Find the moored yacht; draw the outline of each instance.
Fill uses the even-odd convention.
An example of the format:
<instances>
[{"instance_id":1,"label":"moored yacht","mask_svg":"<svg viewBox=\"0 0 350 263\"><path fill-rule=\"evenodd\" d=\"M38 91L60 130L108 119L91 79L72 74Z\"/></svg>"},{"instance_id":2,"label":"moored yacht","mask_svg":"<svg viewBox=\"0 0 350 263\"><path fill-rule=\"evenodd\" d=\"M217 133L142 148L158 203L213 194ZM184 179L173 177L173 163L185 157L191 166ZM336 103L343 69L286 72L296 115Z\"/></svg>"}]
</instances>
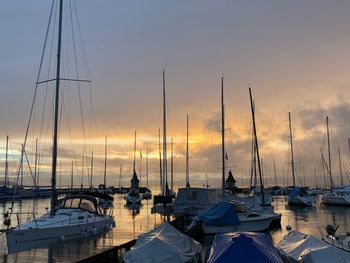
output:
<instances>
[{"instance_id":1,"label":"moored yacht","mask_svg":"<svg viewBox=\"0 0 350 263\"><path fill-rule=\"evenodd\" d=\"M68 195L64 198L58 201L58 206L53 215L49 212L39 217L6 231L7 244L9 253L25 250L46 245L68 239L91 236L107 231L111 228L115 227L115 222L112 215L112 210L101 207L101 203L98 197L87 194L76 194L74 195Z\"/></svg>"},{"instance_id":2,"label":"moored yacht","mask_svg":"<svg viewBox=\"0 0 350 263\"><path fill-rule=\"evenodd\" d=\"M194 218L191 227L197 228L199 226L204 234L212 234L229 232L246 231L262 231L267 230L270 226L274 219L274 215L266 213L260 213L256 211L251 211L246 209L244 203L237 202L233 201L222 201L212 209L198 214L198 216Z\"/></svg>"}]
</instances>

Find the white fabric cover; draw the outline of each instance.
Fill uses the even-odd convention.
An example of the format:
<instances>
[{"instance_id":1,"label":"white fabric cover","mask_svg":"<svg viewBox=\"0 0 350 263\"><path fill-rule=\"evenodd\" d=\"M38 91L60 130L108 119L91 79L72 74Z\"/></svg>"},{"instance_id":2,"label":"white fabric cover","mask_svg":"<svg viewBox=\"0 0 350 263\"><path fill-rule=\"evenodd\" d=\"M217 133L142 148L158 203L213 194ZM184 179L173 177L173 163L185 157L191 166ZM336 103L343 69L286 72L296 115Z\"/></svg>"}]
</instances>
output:
<instances>
[{"instance_id":1,"label":"white fabric cover","mask_svg":"<svg viewBox=\"0 0 350 263\"><path fill-rule=\"evenodd\" d=\"M341 255L337 249L320 240L316 238L311 235L306 234L293 230L286 235L279 243L277 247L280 249L281 253L289 258L291 262L314 263L331 263L329 262L345 263L349 262Z\"/></svg>"},{"instance_id":2,"label":"white fabric cover","mask_svg":"<svg viewBox=\"0 0 350 263\"><path fill-rule=\"evenodd\" d=\"M124 262L129 263L133 262L154 263L163 262L170 263L193 262L197 262L198 257L201 252L201 245L189 237L179 231L167 222L165 222L153 230L145 234L139 236L135 244L131 249L131 250L124 254L123 258Z\"/></svg>"}]
</instances>

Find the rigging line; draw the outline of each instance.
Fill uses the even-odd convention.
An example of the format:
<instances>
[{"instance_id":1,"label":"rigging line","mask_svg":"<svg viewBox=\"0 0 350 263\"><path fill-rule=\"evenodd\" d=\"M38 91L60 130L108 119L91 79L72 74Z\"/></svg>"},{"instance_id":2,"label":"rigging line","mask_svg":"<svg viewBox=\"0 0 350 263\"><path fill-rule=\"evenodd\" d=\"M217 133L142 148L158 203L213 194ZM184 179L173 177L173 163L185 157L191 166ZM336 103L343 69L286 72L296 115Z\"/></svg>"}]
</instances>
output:
<instances>
[{"instance_id":1,"label":"rigging line","mask_svg":"<svg viewBox=\"0 0 350 263\"><path fill-rule=\"evenodd\" d=\"M70 16L71 22L71 27L73 46L73 51L74 57L76 78L79 79L79 74L78 67L77 56L75 40L74 28L72 12L71 1L69 1ZM85 134L85 128L83 110L81 97L81 93L80 84L78 81L77 84L78 94L79 100L80 116L82 124L83 133L83 137L84 143L85 144L86 137Z\"/></svg>"},{"instance_id":2,"label":"rigging line","mask_svg":"<svg viewBox=\"0 0 350 263\"><path fill-rule=\"evenodd\" d=\"M57 8L55 8L54 18L53 22L54 21L51 39L50 53L49 57L47 75L47 79L49 79L50 71L51 73L51 68L53 52L53 47L54 45L52 44L54 41L56 26ZM39 144L39 150L41 147L41 142L43 127L46 109L47 97L47 92L49 87L49 83L46 83L44 99L44 103L43 107L41 125L40 129ZM44 146L46 143L45 141Z\"/></svg>"},{"instance_id":3,"label":"rigging line","mask_svg":"<svg viewBox=\"0 0 350 263\"><path fill-rule=\"evenodd\" d=\"M31 167L27 154L25 150L24 149L24 154L28 165L29 171L31 175L32 179L34 183L34 186L36 186L36 184L33 173Z\"/></svg>"},{"instance_id":4,"label":"rigging line","mask_svg":"<svg viewBox=\"0 0 350 263\"><path fill-rule=\"evenodd\" d=\"M78 16L78 14L76 6L75 1L73 1L73 5L76 19L78 31L79 33L81 46L82 48L83 56L86 67L87 73L87 78L90 79L91 79L91 74L87 57L86 52L85 46L84 43L83 38L79 21Z\"/></svg>"}]
</instances>

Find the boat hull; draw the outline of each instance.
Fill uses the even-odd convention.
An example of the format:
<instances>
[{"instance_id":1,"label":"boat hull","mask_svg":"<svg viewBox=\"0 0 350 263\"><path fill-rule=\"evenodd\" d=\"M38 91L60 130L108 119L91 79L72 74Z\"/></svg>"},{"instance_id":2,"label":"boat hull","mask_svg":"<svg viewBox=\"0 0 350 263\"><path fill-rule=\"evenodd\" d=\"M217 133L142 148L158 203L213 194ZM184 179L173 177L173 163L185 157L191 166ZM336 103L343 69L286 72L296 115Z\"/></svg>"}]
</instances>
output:
<instances>
[{"instance_id":1,"label":"boat hull","mask_svg":"<svg viewBox=\"0 0 350 263\"><path fill-rule=\"evenodd\" d=\"M77 224L66 226L57 227L37 228L19 229L17 228L8 230L6 233L8 252L11 253L17 252L34 248L44 246L62 241L76 238L92 236L100 234L106 232L111 228L115 226L115 221L111 218L108 217L103 220L99 220L94 222L89 222L81 224Z\"/></svg>"},{"instance_id":2,"label":"boat hull","mask_svg":"<svg viewBox=\"0 0 350 263\"><path fill-rule=\"evenodd\" d=\"M324 195L322 198L322 203L328 205L333 205L346 206L350 206L350 195L346 196L338 196L336 195L332 196Z\"/></svg>"},{"instance_id":3,"label":"boat hull","mask_svg":"<svg viewBox=\"0 0 350 263\"><path fill-rule=\"evenodd\" d=\"M309 196L305 197L298 196L294 197L288 197L288 205L293 206L304 206L304 207L308 206L312 206L313 204L313 199Z\"/></svg>"},{"instance_id":4,"label":"boat hull","mask_svg":"<svg viewBox=\"0 0 350 263\"><path fill-rule=\"evenodd\" d=\"M246 232L263 231L268 229L273 221L273 217L272 216L266 217L265 216L262 218L257 218L252 220L246 221L240 220L240 223L236 225L222 226L218 226L206 225L204 222L202 225L202 229L204 234L213 234L231 232Z\"/></svg>"}]
</instances>

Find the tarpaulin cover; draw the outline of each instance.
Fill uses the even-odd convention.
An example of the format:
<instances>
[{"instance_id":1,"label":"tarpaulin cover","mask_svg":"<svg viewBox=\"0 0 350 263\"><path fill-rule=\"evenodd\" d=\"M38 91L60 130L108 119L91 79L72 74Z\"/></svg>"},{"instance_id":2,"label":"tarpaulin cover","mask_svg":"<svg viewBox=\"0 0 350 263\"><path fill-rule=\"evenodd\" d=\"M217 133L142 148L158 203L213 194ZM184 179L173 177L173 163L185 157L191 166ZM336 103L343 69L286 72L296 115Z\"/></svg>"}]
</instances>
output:
<instances>
[{"instance_id":1,"label":"tarpaulin cover","mask_svg":"<svg viewBox=\"0 0 350 263\"><path fill-rule=\"evenodd\" d=\"M207 225L218 226L223 226L236 225L240 223L240 222L237 215L235 207L235 204L227 201L222 201L219 203L213 208L207 211L198 214L198 218L204 223Z\"/></svg>"},{"instance_id":2,"label":"tarpaulin cover","mask_svg":"<svg viewBox=\"0 0 350 263\"><path fill-rule=\"evenodd\" d=\"M169 263L196 262L194 259L200 255L201 251L201 245L186 235L180 232L167 222L165 222L153 230L145 234L139 236L135 244L131 249L131 250L124 254L123 258L124 262L129 263L133 262L152 263L164 262Z\"/></svg>"},{"instance_id":3,"label":"tarpaulin cover","mask_svg":"<svg viewBox=\"0 0 350 263\"><path fill-rule=\"evenodd\" d=\"M294 187L291 192L290 191L289 197L293 197L291 198L298 196L301 190L301 187Z\"/></svg>"},{"instance_id":4,"label":"tarpaulin cover","mask_svg":"<svg viewBox=\"0 0 350 263\"><path fill-rule=\"evenodd\" d=\"M311 235L306 234L293 230L286 235L279 243L277 247L280 249L281 253L290 259L296 262L309 263L325 263L334 262L341 263L350 262L350 258L348 259L342 256L338 249L331 246L321 240L316 238Z\"/></svg>"},{"instance_id":5,"label":"tarpaulin cover","mask_svg":"<svg viewBox=\"0 0 350 263\"><path fill-rule=\"evenodd\" d=\"M270 236L265 233L245 232L235 233L217 234L211 247L205 262L212 263L239 262L240 263L284 263L277 249L273 245Z\"/></svg>"}]
</instances>

